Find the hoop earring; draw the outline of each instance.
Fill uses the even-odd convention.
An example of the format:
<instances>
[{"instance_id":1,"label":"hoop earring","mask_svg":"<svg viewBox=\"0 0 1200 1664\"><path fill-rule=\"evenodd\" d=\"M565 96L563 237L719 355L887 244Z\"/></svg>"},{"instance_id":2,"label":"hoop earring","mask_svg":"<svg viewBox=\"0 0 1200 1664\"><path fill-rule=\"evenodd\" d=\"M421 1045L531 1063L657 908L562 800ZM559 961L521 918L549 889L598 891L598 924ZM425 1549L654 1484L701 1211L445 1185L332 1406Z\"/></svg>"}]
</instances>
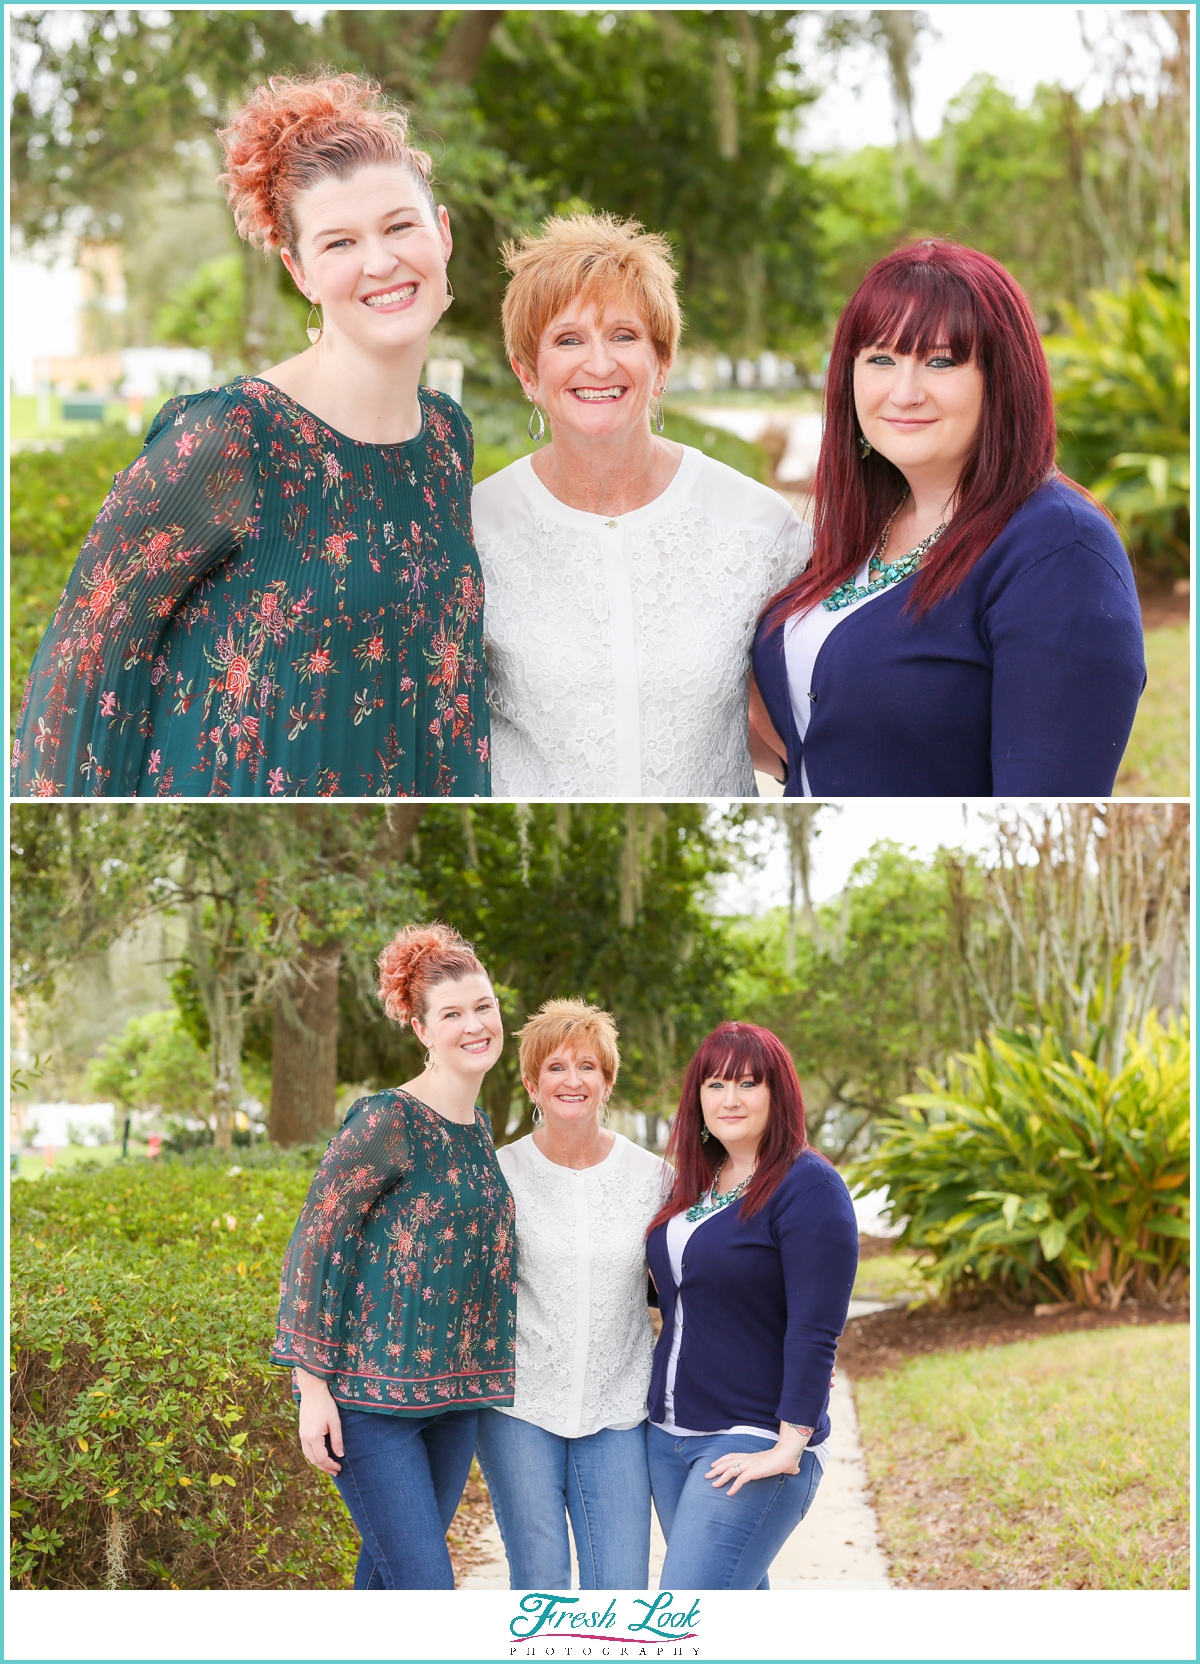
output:
<instances>
[{"instance_id":1,"label":"hoop earring","mask_svg":"<svg viewBox=\"0 0 1200 1664\"><path fill-rule=\"evenodd\" d=\"M528 426L529 437L535 444L540 443L545 433L545 418L539 407L535 404L530 416ZM534 432L534 420L536 416L538 423L538 430Z\"/></svg>"},{"instance_id":2,"label":"hoop earring","mask_svg":"<svg viewBox=\"0 0 1200 1664\"><path fill-rule=\"evenodd\" d=\"M306 327L306 332L311 344L316 345L323 333L323 317L318 308L317 303L310 304L310 310ZM313 313L317 314L318 321L315 328L312 323Z\"/></svg>"},{"instance_id":3,"label":"hoop earring","mask_svg":"<svg viewBox=\"0 0 1200 1664\"><path fill-rule=\"evenodd\" d=\"M543 1124L545 1117L540 1105L536 1101L531 1099L533 1110L533 1125L537 1127Z\"/></svg>"},{"instance_id":4,"label":"hoop earring","mask_svg":"<svg viewBox=\"0 0 1200 1664\"><path fill-rule=\"evenodd\" d=\"M662 396L660 393L657 397L657 404L652 413L652 422L656 432L661 435L664 431L665 423L663 408Z\"/></svg>"},{"instance_id":5,"label":"hoop earring","mask_svg":"<svg viewBox=\"0 0 1200 1664\"><path fill-rule=\"evenodd\" d=\"M860 454L862 459L865 460L873 453L873 447L869 441L865 436L860 436Z\"/></svg>"},{"instance_id":6,"label":"hoop earring","mask_svg":"<svg viewBox=\"0 0 1200 1664\"><path fill-rule=\"evenodd\" d=\"M431 1053L428 1049L425 1055L425 1069L430 1072L436 1067Z\"/></svg>"},{"instance_id":7,"label":"hoop earring","mask_svg":"<svg viewBox=\"0 0 1200 1664\"><path fill-rule=\"evenodd\" d=\"M443 314L454 302L456 298L452 286L448 277L446 278L447 298L442 309Z\"/></svg>"}]
</instances>

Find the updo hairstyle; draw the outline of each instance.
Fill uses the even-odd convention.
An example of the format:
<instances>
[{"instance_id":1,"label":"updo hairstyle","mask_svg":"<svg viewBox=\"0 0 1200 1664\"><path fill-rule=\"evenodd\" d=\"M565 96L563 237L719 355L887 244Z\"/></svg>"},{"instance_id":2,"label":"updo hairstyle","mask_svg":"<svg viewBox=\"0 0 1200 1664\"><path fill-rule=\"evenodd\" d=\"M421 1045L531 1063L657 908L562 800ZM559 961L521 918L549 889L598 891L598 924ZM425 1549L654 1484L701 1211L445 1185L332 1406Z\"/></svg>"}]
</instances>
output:
<instances>
[{"instance_id":1,"label":"updo hairstyle","mask_svg":"<svg viewBox=\"0 0 1200 1664\"><path fill-rule=\"evenodd\" d=\"M269 252L282 246L295 256L298 235L292 207L297 194L330 177L346 179L363 167L394 162L408 169L435 217L438 210L427 180L432 169L432 157L408 143L409 118L406 109L389 101L376 83L351 73L303 78L272 76L231 113L230 125L219 131L227 170L220 175L240 236Z\"/></svg>"},{"instance_id":2,"label":"updo hairstyle","mask_svg":"<svg viewBox=\"0 0 1200 1664\"><path fill-rule=\"evenodd\" d=\"M440 921L425 925L409 925L400 930L379 957L379 995L388 1017L402 1026L424 1015L431 991L437 984L475 974L488 975L471 945L454 929Z\"/></svg>"},{"instance_id":3,"label":"updo hairstyle","mask_svg":"<svg viewBox=\"0 0 1200 1664\"><path fill-rule=\"evenodd\" d=\"M536 1081L546 1060L556 1052L564 1052L577 1056L589 1051L596 1056L607 1086L611 1090L617 1077L620 1063L617 1026L612 1015L604 1009L577 999L558 998L547 1001L520 1031L519 1065L522 1079Z\"/></svg>"}]
</instances>

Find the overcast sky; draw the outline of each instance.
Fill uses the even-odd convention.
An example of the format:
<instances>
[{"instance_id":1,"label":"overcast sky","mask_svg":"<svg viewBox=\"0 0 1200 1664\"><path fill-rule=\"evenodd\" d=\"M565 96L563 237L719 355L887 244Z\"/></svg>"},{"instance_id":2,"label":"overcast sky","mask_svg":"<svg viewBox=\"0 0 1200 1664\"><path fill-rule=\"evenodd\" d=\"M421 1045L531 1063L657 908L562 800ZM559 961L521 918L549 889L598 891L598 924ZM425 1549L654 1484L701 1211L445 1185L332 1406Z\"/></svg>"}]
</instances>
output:
<instances>
[{"instance_id":1,"label":"overcast sky","mask_svg":"<svg viewBox=\"0 0 1200 1664\"><path fill-rule=\"evenodd\" d=\"M822 903L840 893L855 862L868 854L873 844L888 838L921 856L930 856L941 846L979 851L992 843L991 825L984 817L993 811L988 800L914 799L852 799L843 804L827 806L819 818L814 842L812 888L814 902ZM717 911L740 915L759 913L788 902L787 862L782 830L764 828L763 841L771 847L762 869L722 881L717 892Z\"/></svg>"}]
</instances>

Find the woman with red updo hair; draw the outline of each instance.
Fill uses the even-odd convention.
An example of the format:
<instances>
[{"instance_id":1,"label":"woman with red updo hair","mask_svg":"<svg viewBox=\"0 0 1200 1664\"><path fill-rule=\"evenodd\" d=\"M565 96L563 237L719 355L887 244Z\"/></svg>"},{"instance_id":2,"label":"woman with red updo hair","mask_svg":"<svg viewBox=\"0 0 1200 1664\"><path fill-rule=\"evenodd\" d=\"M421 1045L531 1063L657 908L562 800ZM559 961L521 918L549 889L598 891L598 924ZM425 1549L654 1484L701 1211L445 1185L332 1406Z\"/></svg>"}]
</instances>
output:
<instances>
[{"instance_id":1,"label":"woman with red updo hair","mask_svg":"<svg viewBox=\"0 0 1200 1664\"><path fill-rule=\"evenodd\" d=\"M1011 275L986 253L931 239L899 250L873 267L839 319L826 378L826 421L815 483L813 556L805 571L771 601L760 619L753 655L750 740L756 766L782 779L789 796L1109 796L1145 682L1140 613L1130 563L1110 517L1055 467L1055 425L1049 368L1030 304Z\"/></svg>"},{"instance_id":2,"label":"woman with red updo hair","mask_svg":"<svg viewBox=\"0 0 1200 1664\"><path fill-rule=\"evenodd\" d=\"M379 994L390 1019L410 1026L427 1050L424 1071L404 1085L361 1099L352 1106L322 1160L285 1254L274 1362L292 1369L302 1449L307 1460L333 1478L362 1537L355 1589L454 1588L454 1578L445 1539L471 1467L479 1408L514 1403L516 1273L513 1199L496 1160L488 1118L476 1105L482 1079L499 1057L504 1033L492 984L470 945L443 923L402 929L379 958Z\"/></svg>"},{"instance_id":3,"label":"woman with red updo hair","mask_svg":"<svg viewBox=\"0 0 1200 1664\"><path fill-rule=\"evenodd\" d=\"M308 348L281 364L207 392L168 399L152 423L141 455L114 482L33 664L18 722L11 789L25 796L478 796L491 794L481 638L482 578L473 542L470 501L473 438L463 411L446 396L418 384L430 334L451 300L445 269L452 247L448 218L429 188L430 157L410 144L406 114L368 81L346 74L309 79L274 78L254 90L223 130L225 184L239 233L282 261L311 307Z\"/></svg>"}]
</instances>

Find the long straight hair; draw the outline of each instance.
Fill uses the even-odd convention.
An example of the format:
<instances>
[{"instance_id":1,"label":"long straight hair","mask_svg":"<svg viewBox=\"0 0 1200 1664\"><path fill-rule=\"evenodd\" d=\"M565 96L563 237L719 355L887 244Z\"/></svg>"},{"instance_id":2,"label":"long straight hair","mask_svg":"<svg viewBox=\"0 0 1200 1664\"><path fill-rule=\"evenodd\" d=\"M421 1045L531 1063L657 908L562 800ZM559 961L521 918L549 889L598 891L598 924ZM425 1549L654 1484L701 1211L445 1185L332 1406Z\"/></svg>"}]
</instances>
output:
<instances>
[{"instance_id":1,"label":"long straight hair","mask_svg":"<svg viewBox=\"0 0 1200 1664\"><path fill-rule=\"evenodd\" d=\"M689 1065L666 1153L675 1163L673 1192L648 1227L647 1233L697 1202L712 1183L714 1173L726 1150L712 1134L706 1142L700 1137L704 1126L699 1092L704 1081L714 1077L748 1077L769 1087L770 1109L766 1130L758 1147L755 1175L741 1203L743 1217L753 1215L765 1204L801 1152L808 1146L801 1088L792 1060L779 1039L768 1030L751 1024L726 1022L704 1039Z\"/></svg>"},{"instance_id":2,"label":"long straight hair","mask_svg":"<svg viewBox=\"0 0 1200 1664\"><path fill-rule=\"evenodd\" d=\"M975 444L960 477L952 521L925 557L914 583L911 604L919 615L953 592L1024 501L1052 478L1063 478L1054 467L1056 433L1050 372L1030 304L1012 276L991 256L945 240L928 240L899 250L875 264L842 313L836 330L827 373L825 427L815 480L813 556L805 571L767 605L762 616L769 631L823 599L861 567L908 489L901 471L875 450L864 459L853 389L855 358L864 347L879 345L899 354L923 355L947 347L957 363L975 362L983 380L982 408Z\"/></svg>"}]
</instances>

